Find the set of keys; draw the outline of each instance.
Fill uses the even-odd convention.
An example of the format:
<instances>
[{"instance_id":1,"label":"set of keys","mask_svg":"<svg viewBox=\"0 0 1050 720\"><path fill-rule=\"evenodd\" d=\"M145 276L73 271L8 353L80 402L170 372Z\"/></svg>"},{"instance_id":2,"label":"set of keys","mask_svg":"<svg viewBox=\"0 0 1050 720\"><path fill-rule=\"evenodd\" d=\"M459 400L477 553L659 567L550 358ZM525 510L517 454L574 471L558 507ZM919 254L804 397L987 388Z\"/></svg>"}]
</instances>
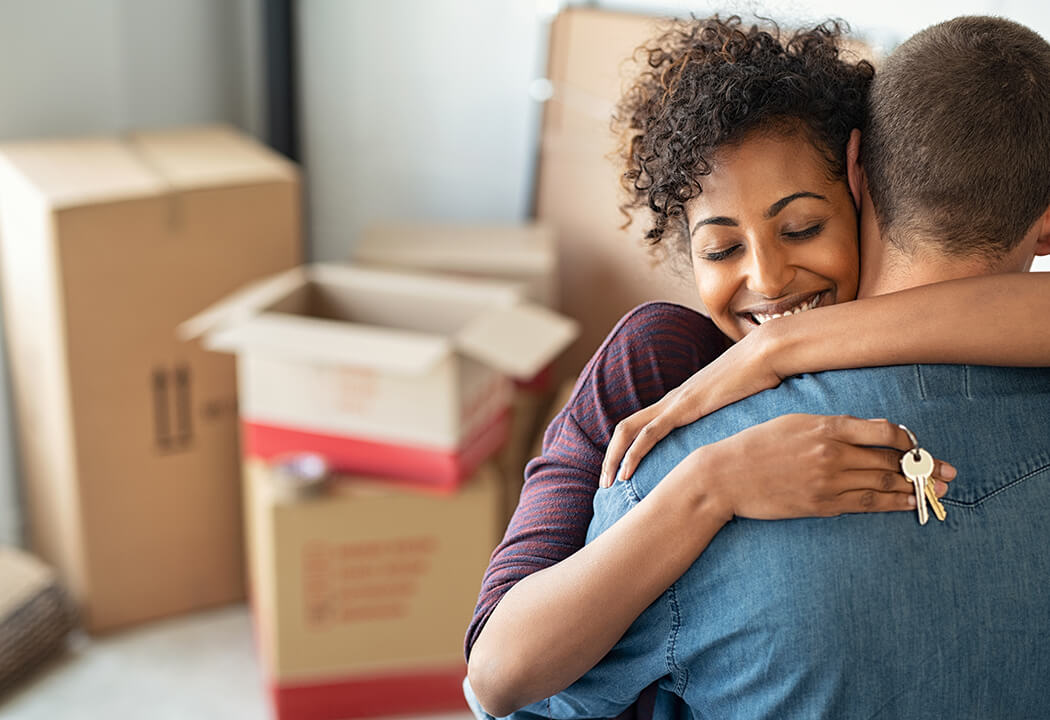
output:
<instances>
[{"instance_id":1,"label":"set of keys","mask_svg":"<svg viewBox=\"0 0 1050 720\"><path fill-rule=\"evenodd\" d=\"M916 436L905 426L899 425L907 434L912 443L912 449L905 452L900 462L903 474L913 484L915 491L917 513L920 525L925 525L929 519L928 503L938 520L944 522L946 515L946 511L936 495L933 474L935 467L935 461L928 451L919 447Z\"/></svg>"}]
</instances>

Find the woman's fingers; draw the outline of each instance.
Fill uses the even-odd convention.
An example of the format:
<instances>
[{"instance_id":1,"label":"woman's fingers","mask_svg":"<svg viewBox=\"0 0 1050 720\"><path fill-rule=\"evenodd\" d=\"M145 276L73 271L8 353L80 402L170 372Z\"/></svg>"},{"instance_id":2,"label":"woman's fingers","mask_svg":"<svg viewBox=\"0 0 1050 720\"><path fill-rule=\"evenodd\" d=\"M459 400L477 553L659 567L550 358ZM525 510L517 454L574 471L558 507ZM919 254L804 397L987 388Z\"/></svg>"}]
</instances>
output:
<instances>
[{"instance_id":1,"label":"woman's fingers","mask_svg":"<svg viewBox=\"0 0 1050 720\"><path fill-rule=\"evenodd\" d=\"M894 448L902 452L913 447L907 434L900 426L883 419L863 419L846 415L824 416L822 430L838 440L856 445Z\"/></svg>"},{"instance_id":2,"label":"woman's fingers","mask_svg":"<svg viewBox=\"0 0 1050 720\"><path fill-rule=\"evenodd\" d=\"M628 480L637 468L643 458L663 439L676 428L685 426L699 419L702 414L697 405L692 402L688 392L667 397L660 403L659 412L637 433L623 459L621 477Z\"/></svg>"},{"instance_id":3,"label":"woman's fingers","mask_svg":"<svg viewBox=\"0 0 1050 720\"><path fill-rule=\"evenodd\" d=\"M957 476L957 469L950 464L944 461L935 459L935 464L934 477L944 481L949 482Z\"/></svg>"},{"instance_id":4,"label":"woman's fingers","mask_svg":"<svg viewBox=\"0 0 1050 720\"><path fill-rule=\"evenodd\" d=\"M674 429L679 426L679 422L667 413L658 416L647 424L637 435L632 442L623 459L621 479L629 479L645 456L654 446Z\"/></svg>"},{"instance_id":5,"label":"woman's fingers","mask_svg":"<svg viewBox=\"0 0 1050 720\"><path fill-rule=\"evenodd\" d=\"M852 490L841 495L835 504L836 514L855 513L913 511L915 499L913 494L890 492L880 492L873 490Z\"/></svg>"},{"instance_id":6,"label":"woman's fingers","mask_svg":"<svg viewBox=\"0 0 1050 720\"><path fill-rule=\"evenodd\" d=\"M851 470L840 472L836 479L835 489L840 497L856 491L872 491L889 494L896 493L914 497L914 486L902 473L885 470ZM935 480L935 489L939 497L945 494L948 486L943 480Z\"/></svg>"},{"instance_id":7,"label":"woman's fingers","mask_svg":"<svg viewBox=\"0 0 1050 720\"><path fill-rule=\"evenodd\" d=\"M867 420L844 415L825 417L825 432L845 445L842 456L839 460L843 467L885 469L899 471L902 454L912 448L910 439L900 426L883 419ZM957 469L946 461L935 459L933 478L949 482L957 476Z\"/></svg>"},{"instance_id":8,"label":"woman's fingers","mask_svg":"<svg viewBox=\"0 0 1050 720\"><path fill-rule=\"evenodd\" d=\"M599 487L605 488L611 485L618 469L625 454L638 435L660 411L662 400L654 405L634 413L618 423L611 438L604 457L599 482Z\"/></svg>"}]
</instances>

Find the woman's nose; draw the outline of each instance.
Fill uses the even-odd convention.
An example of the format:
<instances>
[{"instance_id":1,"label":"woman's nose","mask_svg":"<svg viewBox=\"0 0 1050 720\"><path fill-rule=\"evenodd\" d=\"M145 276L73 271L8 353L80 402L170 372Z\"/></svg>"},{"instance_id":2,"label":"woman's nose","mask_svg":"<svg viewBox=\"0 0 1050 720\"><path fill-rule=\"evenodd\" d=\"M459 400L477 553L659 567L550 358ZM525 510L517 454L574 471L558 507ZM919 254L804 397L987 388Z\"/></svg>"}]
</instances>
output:
<instances>
[{"instance_id":1,"label":"woman's nose","mask_svg":"<svg viewBox=\"0 0 1050 720\"><path fill-rule=\"evenodd\" d=\"M753 292L768 298L776 298L784 294L786 289L793 279L795 272L783 250L779 248L758 247L752 251L751 264L748 282L749 289Z\"/></svg>"}]
</instances>

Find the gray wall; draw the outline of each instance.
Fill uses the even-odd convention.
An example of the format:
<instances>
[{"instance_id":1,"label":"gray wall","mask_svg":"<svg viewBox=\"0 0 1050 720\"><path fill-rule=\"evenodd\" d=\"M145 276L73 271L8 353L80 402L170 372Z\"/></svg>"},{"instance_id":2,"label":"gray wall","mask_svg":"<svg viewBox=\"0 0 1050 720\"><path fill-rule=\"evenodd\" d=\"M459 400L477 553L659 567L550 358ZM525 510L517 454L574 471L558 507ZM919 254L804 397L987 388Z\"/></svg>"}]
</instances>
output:
<instances>
[{"instance_id":1,"label":"gray wall","mask_svg":"<svg viewBox=\"0 0 1050 720\"><path fill-rule=\"evenodd\" d=\"M0 141L37 137L121 132L134 128L220 122L231 123L257 135L262 134L262 92L260 19L257 0L0 0ZM22 533L17 506L17 488L8 387L0 386L0 543L17 543ZM0 372L6 378L5 360L0 355Z\"/></svg>"}]
</instances>

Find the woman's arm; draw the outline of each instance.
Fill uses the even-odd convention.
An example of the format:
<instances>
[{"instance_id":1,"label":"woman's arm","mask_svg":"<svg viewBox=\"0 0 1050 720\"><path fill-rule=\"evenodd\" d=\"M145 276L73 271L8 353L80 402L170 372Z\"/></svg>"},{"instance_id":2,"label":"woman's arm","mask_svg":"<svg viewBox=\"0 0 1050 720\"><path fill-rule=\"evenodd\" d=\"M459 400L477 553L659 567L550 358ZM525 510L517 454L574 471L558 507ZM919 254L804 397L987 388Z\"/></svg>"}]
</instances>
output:
<instances>
[{"instance_id":1,"label":"woman's arm","mask_svg":"<svg viewBox=\"0 0 1050 720\"><path fill-rule=\"evenodd\" d=\"M889 421L787 414L693 452L606 532L565 560L518 582L501 600L474 644L468 668L471 686L484 707L498 717L564 689L596 664L611 648L643 610L687 570L725 523L734 516L768 519L837 515L846 512L901 511L913 507L913 488L899 473L899 453L911 446L905 433ZM938 478L947 479L954 471L938 463ZM784 456L800 460L785 468ZM937 488L942 495L947 488L942 481Z\"/></svg>"},{"instance_id":2,"label":"woman's arm","mask_svg":"<svg viewBox=\"0 0 1050 720\"><path fill-rule=\"evenodd\" d=\"M708 319L692 310L667 303L650 303L634 309L617 324L581 374L569 402L546 430L541 456L528 463L519 502L502 541L495 550L483 578L479 600L465 638L467 656L489 616L505 593L524 577L557 563L583 546L592 512L592 500L598 486L599 468L615 423L663 396L671 388L681 383L725 349L726 340Z\"/></svg>"},{"instance_id":3,"label":"woman's arm","mask_svg":"<svg viewBox=\"0 0 1050 720\"><path fill-rule=\"evenodd\" d=\"M1012 273L945 281L822 308L771 321L759 327L663 399L620 422L610 442L603 465L601 485L609 485L622 462L621 477L630 477L648 451L671 431L744 397L778 385L784 378L806 372L912 363L947 363L1012 366L1050 366L1050 326L1044 320L1050 316L1050 273Z\"/></svg>"},{"instance_id":4,"label":"woman's arm","mask_svg":"<svg viewBox=\"0 0 1050 720\"><path fill-rule=\"evenodd\" d=\"M1050 273L1013 273L968 278L935 283L833 306L768 323L762 330L768 330L768 349L764 352L777 376L783 378L803 372L912 363L946 363L1007 366L1050 366L1050 295Z\"/></svg>"}]
</instances>

